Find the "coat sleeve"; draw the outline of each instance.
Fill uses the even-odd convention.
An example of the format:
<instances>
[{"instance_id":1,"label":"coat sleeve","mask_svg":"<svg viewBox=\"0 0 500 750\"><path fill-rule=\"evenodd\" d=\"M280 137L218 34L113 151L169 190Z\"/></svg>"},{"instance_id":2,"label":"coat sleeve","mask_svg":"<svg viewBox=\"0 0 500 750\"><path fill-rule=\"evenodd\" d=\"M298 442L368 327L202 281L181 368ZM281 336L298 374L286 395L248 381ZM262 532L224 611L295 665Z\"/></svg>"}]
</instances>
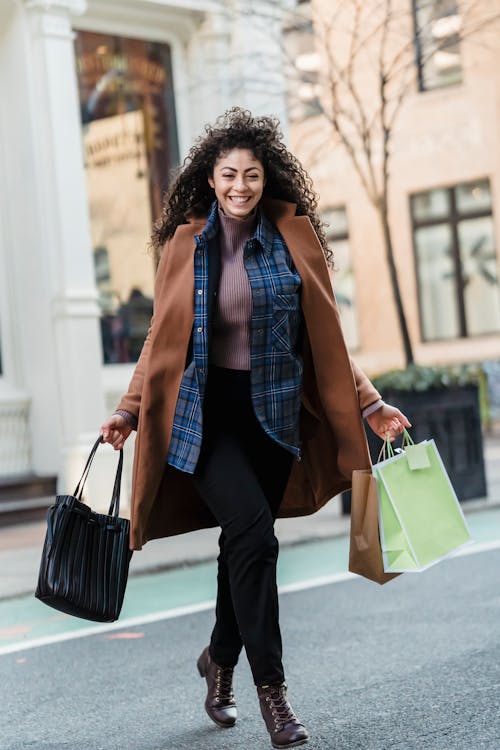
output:
<instances>
[{"instance_id":1,"label":"coat sleeve","mask_svg":"<svg viewBox=\"0 0 500 750\"><path fill-rule=\"evenodd\" d=\"M153 314L141 352L140 356L135 368L126 393L122 398L117 406L117 410L127 411L138 419L145 372L150 350L150 342L151 334L154 322L154 312Z\"/></svg>"},{"instance_id":2,"label":"coat sleeve","mask_svg":"<svg viewBox=\"0 0 500 750\"><path fill-rule=\"evenodd\" d=\"M350 358L351 365L356 385L360 407L362 411L371 404L381 399L381 395L373 385L367 376L359 366Z\"/></svg>"},{"instance_id":3,"label":"coat sleeve","mask_svg":"<svg viewBox=\"0 0 500 750\"><path fill-rule=\"evenodd\" d=\"M168 240L161 255L156 274L153 304L153 313L147 333L142 348L141 353L135 368L131 379L127 391L120 401L116 409L126 411L138 419L145 374L150 353L151 339L152 330L154 329L155 311L155 305L158 297L161 278L165 268L168 252Z\"/></svg>"}]
</instances>

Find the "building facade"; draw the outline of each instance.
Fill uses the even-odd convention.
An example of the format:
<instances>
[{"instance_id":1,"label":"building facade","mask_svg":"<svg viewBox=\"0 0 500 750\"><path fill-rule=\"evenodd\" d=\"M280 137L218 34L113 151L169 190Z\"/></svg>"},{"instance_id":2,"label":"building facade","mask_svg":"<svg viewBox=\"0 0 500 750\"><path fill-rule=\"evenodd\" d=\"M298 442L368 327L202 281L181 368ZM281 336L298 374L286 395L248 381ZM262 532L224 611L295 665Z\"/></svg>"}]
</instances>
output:
<instances>
[{"instance_id":1,"label":"building facade","mask_svg":"<svg viewBox=\"0 0 500 750\"><path fill-rule=\"evenodd\" d=\"M380 111L380 32L386 20L388 30L384 44L386 74L392 76L390 62L395 59L406 76L407 88L390 134L389 219L397 271L415 360L423 364L489 362L493 368L500 359L500 266L498 246L500 231L500 6L499 0L399 0L393 4L316 1L298 4L299 15L288 25L296 51L294 91L290 109L292 147L311 173L334 250L337 268L333 277L349 346L360 365L372 375L406 364L386 256L383 231L378 213L353 165L353 155L364 168L367 156L356 134L363 125L362 111L371 127L373 177L380 182L381 149L376 130ZM332 124L336 111L353 151L351 156ZM389 108L396 100L397 80L387 87ZM364 13L352 47L356 7ZM340 103L335 111L330 93L335 80ZM351 80L347 77L349 54L353 63ZM392 18L381 17L384 8L391 8ZM356 47L365 34L366 42Z\"/></svg>"},{"instance_id":2,"label":"building facade","mask_svg":"<svg viewBox=\"0 0 500 750\"><path fill-rule=\"evenodd\" d=\"M0 5L0 224L0 478L54 475L61 491L70 492L104 417L111 412L126 388L150 320L155 264L147 249L152 223L159 213L170 171L182 161L203 125L236 103L258 113L274 113L286 121L281 43L282 3L260 0L249 10L240 0L5 0ZM98 508L107 505L115 456L109 447L101 449L89 481L89 497ZM132 452L127 445L126 455L129 466Z\"/></svg>"}]
</instances>

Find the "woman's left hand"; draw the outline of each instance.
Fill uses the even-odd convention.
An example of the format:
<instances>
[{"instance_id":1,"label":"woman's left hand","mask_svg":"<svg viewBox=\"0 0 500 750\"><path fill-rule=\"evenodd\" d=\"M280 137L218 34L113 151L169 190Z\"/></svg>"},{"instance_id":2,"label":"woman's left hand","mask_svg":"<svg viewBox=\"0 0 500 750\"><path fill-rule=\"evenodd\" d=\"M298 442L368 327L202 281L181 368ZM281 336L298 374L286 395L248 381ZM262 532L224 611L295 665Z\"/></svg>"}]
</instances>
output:
<instances>
[{"instance_id":1,"label":"woman's left hand","mask_svg":"<svg viewBox=\"0 0 500 750\"><path fill-rule=\"evenodd\" d=\"M398 409L385 403L384 405L365 418L371 428L384 441L389 433L391 443L397 435L403 432L404 428L411 427L411 424L405 415Z\"/></svg>"}]
</instances>

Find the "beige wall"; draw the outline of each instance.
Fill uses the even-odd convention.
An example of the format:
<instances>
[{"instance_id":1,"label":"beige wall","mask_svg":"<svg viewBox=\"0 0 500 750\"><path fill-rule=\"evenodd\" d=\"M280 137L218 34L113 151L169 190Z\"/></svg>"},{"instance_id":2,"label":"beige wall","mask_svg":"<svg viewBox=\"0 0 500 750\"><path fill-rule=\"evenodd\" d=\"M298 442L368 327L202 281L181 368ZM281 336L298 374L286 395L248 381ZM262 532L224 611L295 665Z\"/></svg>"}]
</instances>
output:
<instances>
[{"instance_id":1,"label":"beige wall","mask_svg":"<svg viewBox=\"0 0 500 750\"><path fill-rule=\"evenodd\" d=\"M406 99L395 126L389 200L391 225L400 283L416 360L422 363L460 362L500 358L500 335L427 343L421 341L409 199L410 194L435 187L452 185L486 177L490 179L497 246L500 235L500 150L499 146L500 84L500 28L498 24L462 43L463 83L419 94L414 86ZM345 205L347 209L352 260L355 278L360 346L354 357L371 374L397 366L404 366L404 359L377 213L368 199L343 146L336 143L331 127L325 118L319 116L292 126L290 145L312 176L322 206ZM373 74L367 60L366 69L361 71L360 86L368 106L372 106ZM318 25L332 9L335 3L318 0L312 5ZM490 0L488 8L498 4L498 0ZM401 0L401 7L411 4ZM336 48L341 53L341 41Z\"/></svg>"}]
</instances>

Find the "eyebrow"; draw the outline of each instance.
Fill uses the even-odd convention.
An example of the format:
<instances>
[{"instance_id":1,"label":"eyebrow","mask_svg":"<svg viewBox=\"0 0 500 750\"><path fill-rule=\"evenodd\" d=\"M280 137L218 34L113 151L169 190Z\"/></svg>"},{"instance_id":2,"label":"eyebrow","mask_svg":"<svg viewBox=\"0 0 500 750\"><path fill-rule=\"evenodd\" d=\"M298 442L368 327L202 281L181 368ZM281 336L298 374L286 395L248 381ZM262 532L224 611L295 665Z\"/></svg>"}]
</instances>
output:
<instances>
[{"instance_id":1,"label":"eyebrow","mask_svg":"<svg viewBox=\"0 0 500 750\"><path fill-rule=\"evenodd\" d=\"M261 170L261 168L259 165L255 165L247 168L243 171L246 173L252 170ZM229 170L235 172L239 171L237 169L229 166L223 166L219 167L219 170Z\"/></svg>"}]
</instances>

